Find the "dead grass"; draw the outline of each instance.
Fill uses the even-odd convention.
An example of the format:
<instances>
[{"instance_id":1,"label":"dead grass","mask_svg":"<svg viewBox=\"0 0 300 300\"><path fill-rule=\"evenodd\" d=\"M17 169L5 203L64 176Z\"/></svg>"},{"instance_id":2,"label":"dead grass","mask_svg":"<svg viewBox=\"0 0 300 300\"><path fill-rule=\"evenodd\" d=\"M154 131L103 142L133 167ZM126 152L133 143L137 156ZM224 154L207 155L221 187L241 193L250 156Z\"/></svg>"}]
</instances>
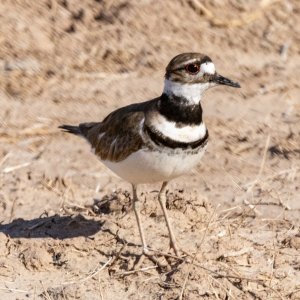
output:
<instances>
[{"instance_id":1,"label":"dead grass","mask_svg":"<svg viewBox=\"0 0 300 300\"><path fill-rule=\"evenodd\" d=\"M300 7L297 0L282 1L260 0L250 2L230 1L120 1L116 4L111 1L76 0L72 1L47 0L34 3L27 1L1 1L0 81L0 299L7 299L218 299L300 299L299 179L300 175L299 138L299 51L297 19ZM85 121L101 120L107 113L120 106L154 97L161 91L164 66L172 56L185 51L201 51L211 56L222 75L234 78L243 84L240 92L218 89L209 91L203 105L206 123L210 131L210 144L202 165L186 176L173 181L168 192L168 208L184 255L180 258L169 252L165 225L157 200L157 186L142 186L139 193L143 203L142 218L155 259L145 258L139 269L131 270L140 255L140 243L130 200L129 185L114 177L92 156L85 142L61 134L56 127L64 122L75 124Z\"/></svg>"}]
</instances>

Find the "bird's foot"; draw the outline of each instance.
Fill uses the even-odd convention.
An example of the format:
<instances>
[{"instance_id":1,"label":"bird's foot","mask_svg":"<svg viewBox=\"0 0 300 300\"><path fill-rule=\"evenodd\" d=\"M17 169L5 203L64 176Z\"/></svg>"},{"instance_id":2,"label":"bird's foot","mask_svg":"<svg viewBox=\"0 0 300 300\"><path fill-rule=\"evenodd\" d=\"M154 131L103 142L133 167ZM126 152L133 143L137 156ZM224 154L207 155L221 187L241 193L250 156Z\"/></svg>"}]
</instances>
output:
<instances>
[{"instance_id":1,"label":"bird's foot","mask_svg":"<svg viewBox=\"0 0 300 300\"><path fill-rule=\"evenodd\" d=\"M175 241L170 241L170 249L173 249L174 252L177 257L180 257L180 253L179 248L176 243Z\"/></svg>"},{"instance_id":2,"label":"bird's foot","mask_svg":"<svg viewBox=\"0 0 300 300\"><path fill-rule=\"evenodd\" d=\"M157 251L151 250L147 248L145 248L144 247L143 252L138 258L136 261L136 262L133 267L134 270L138 270L142 269L142 266L144 262L145 258L147 258L156 266L161 269L168 270L166 271L170 270L170 266L168 261L165 256L165 254Z\"/></svg>"}]
</instances>

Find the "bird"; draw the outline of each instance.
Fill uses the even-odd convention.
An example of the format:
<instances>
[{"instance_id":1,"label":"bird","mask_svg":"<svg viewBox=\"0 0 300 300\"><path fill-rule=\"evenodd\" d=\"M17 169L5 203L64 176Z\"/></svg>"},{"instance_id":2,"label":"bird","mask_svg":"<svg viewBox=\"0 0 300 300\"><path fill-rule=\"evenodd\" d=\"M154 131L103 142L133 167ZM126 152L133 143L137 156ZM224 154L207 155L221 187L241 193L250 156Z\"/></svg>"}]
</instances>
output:
<instances>
[{"instance_id":1,"label":"bird","mask_svg":"<svg viewBox=\"0 0 300 300\"><path fill-rule=\"evenodd\" d=\"M223 85L240 89L240 84L217 73L214 63L208 55L192 52L180 54L171 59L165 70L165 74L163 91L159 97L143 102L131 104L117 109L109 114L100 122L81 123L77 126L69 125L63 125L59 126L63 131L83 137L89 142L94 153L104 165L120 177L132 185L133 201L133 208L136 219L142 246L142 254L149 255L150 249L147 244L140 214L140 203L136 187L141 184L162 182L158 197L168 231L170 245L176 256L181 255L171 224L166 207L166 201L167 185L170 180L185 174L198 165L206 149L209 137L208 130L203 120L203 112L201 104L203 93L208 89L219 85Z\"/></svg>"}]
</instances>

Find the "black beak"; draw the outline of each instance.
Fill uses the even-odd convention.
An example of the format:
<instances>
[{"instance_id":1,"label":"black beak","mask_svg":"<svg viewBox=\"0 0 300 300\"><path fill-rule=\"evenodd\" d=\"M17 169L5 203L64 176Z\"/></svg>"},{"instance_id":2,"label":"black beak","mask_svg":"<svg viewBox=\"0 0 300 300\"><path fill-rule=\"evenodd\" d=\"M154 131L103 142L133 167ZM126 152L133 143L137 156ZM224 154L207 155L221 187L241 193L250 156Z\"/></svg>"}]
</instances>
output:
<instances>
[{"instance_id":1,"label":"black beak","mask_svg":"<svg viewBox=\"0 0 300 300\"><path fill-rule=\"evenodd\" d=\"M212 77L211 81L216 83L218 84L225 85L237 88L241 88L240 84L237 82L233 82L233 81L218 74L216 74Z\"/></svg>"}]
</instances>

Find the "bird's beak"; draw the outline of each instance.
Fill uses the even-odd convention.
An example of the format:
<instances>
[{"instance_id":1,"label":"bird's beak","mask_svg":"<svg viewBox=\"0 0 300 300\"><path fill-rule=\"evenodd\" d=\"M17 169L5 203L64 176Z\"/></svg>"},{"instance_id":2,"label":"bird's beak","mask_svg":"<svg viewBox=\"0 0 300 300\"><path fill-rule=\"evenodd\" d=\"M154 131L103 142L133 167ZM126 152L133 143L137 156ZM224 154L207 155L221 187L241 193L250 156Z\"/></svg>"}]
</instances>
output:
<instances>
[{"instance_id":1,"label":"bird's beak","mask_svg":"<svg viewBox=\"0 0 300 300\"><path fill-rule=\"evenodd\" d=\"M230 86L233 87L237 88L241 88L240 84L220 75L216 73L216 75L215 73L211 79L211 81L217 84Z\"/></svg>"}]
</instances>

